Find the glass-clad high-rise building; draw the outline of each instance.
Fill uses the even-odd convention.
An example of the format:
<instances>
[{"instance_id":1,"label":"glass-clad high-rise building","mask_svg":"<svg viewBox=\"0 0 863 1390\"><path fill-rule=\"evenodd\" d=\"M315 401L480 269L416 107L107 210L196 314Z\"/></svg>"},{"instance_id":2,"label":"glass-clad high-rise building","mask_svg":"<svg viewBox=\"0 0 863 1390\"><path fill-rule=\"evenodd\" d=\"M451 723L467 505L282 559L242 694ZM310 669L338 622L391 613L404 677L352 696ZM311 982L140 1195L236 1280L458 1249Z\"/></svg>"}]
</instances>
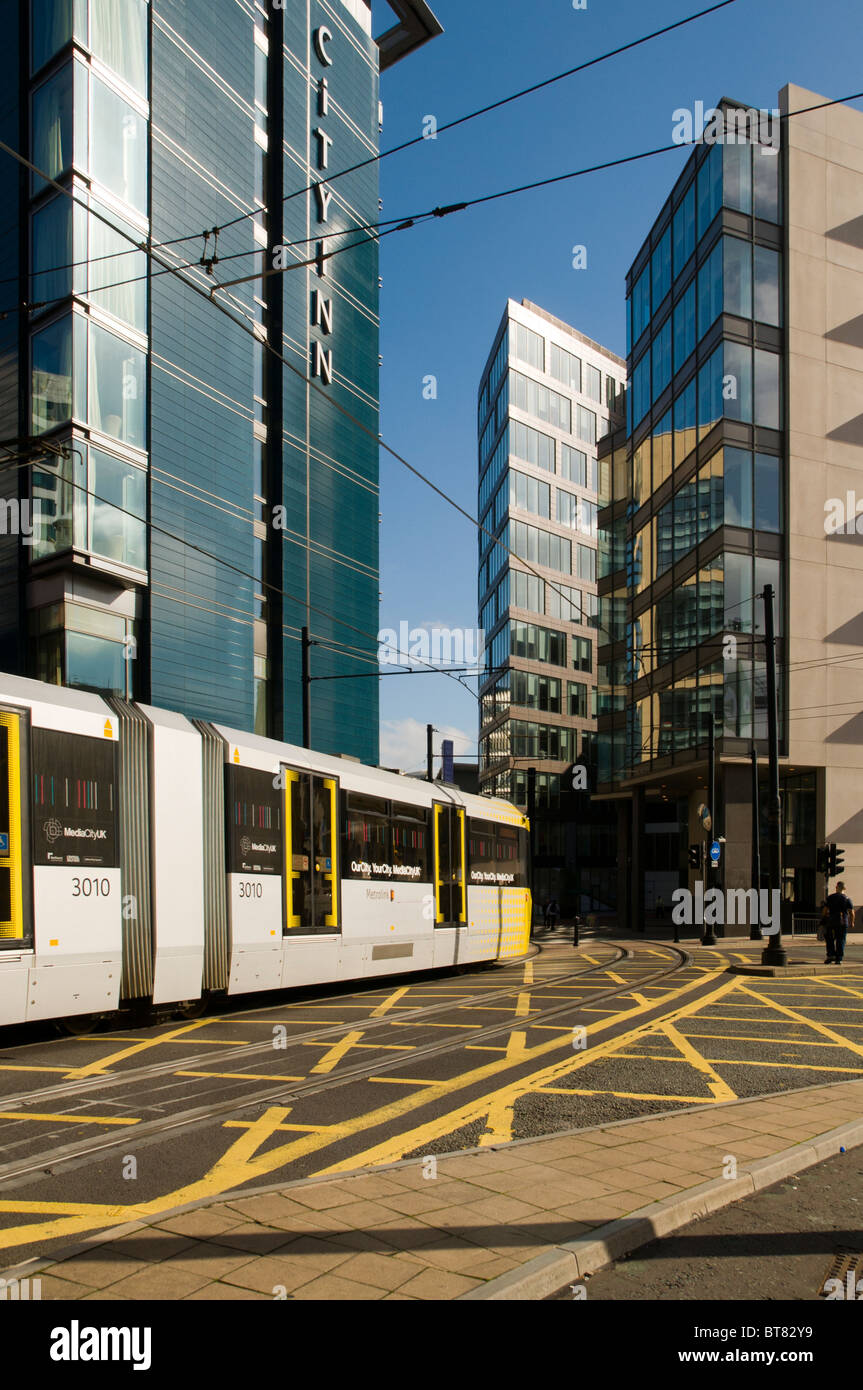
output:
<instances>
[{"instance_id":1,"label":"glass-clad high-rise building","mask_svg":"<svg viewBox=\"0 0 863 1390\"><path fill-rule=\"evenodd\" d=\"M863 839L859 791L863 741L845 705L859 689L861 559L847 538L829 534L824 517L863 469L859 406L863 352L850 315L863 287L863 261L852 215L863 192L863 115L789 86L771 117L728 101L695 148L632 265L627 281L629 380L627 424L600 445L600 623L607 634L599 652L599 785L618 805L620 896L635 927L660 899L702 875L689 867L688 846L703 843L709 727L716 731L717 787L711 835L725 837L714 886L737 889L752 886L751 750L754 744L765 777L767 710L764 586L775 590L783 814L783 894L799 910L813 909L824 888L816 879L816 847L827 840L847 845L849 880L863 889Z\"/></svg>"},{"instance_id":2,"label":"glass-clad high-rise building","mask_svg":"<svg viewBox=\"0 0 863 1390\"><path fill-rule=\"evenodd\" d=\"M0 321L0 431L9 461L0 471L4 512L34 525L4 526L0 535L0 669L130 697L295 741L301 738L301 629L311 628L313 675L355 675L375 661L378 624L378 247L374 232L356 230L378 221L379 71L441 30L423 0L398 0L395 25L375 40L369 0L311 0L282 6L238 0L1 0L0 133L36 170L0 156L0 272L6 300L25 306ZM377 761L377 683L366 680L316 684L311 734L315 747ZM203 296L169 272L178 266ZM211 291L235 322L206 300Z\"/></svg>"},{"instance_id":3,"label":"glass-clad high-rise building","mask_svg":"<svg viewBox=\"0 0 863 1390\"><path fill-rule=\"evenodd\" d=\"M529 806L529 769L536 771L532 838L535 899L559 898L565 912L607 906L613 902L615 852L609 819L590 807L590 793L595 787L596 659L599 619L597 588L597 442L617 416L625 373L623 361L535 304L509 300L481 380L478 410L479 454L479 615L486 642L486 669L481 683L480 770L482 791Z\"/></svg>"}]
</instances>

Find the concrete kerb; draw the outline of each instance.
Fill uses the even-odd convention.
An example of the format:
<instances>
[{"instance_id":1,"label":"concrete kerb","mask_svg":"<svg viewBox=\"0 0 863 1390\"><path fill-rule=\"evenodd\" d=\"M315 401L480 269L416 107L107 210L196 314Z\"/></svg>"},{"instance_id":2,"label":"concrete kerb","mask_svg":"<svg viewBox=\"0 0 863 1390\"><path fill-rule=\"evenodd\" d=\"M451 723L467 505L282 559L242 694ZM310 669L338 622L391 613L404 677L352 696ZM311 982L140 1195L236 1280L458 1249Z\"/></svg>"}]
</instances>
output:
<instances>
[{"instance_id":1,"label":"concrete kerb","mask_svg":"<svg viewBox=\"0 0 863 1390\"><path fill-rule=\"evenodd\" d=\"M557 1291L573 1278L583 1279L638 1248L770 1186L846 1149L863 1145L863 1119L842 1125L809 1141L748 1164L737 1179L716 1179L672 1197L662 1199L599 1228L596 1232L556 1247L522 1266L460 1296L467 1301L537 1301Z\"/></svg>"}]
</instances>

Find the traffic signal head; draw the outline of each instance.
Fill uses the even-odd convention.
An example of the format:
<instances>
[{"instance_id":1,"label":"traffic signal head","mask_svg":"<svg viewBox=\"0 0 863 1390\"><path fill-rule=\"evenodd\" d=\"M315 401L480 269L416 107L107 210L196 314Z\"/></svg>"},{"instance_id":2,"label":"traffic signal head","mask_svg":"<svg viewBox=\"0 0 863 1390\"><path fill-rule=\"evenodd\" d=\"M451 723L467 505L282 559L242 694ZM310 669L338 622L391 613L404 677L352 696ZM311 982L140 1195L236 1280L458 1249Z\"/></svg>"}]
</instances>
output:
<instances>
[{"instance_id":1,"label":"traffic signal head","mask_svg":"<svg viewBox=\"0 0 863 1390\"><path fill-rule=\"evenodd\" d=\"M702 865L702 846L699 844L689 845L688 861L689 866L696 869L700 869Z\"/></svg>"},{"instance_id":2,"label":"traffic signal head","mask_svg":"<svg viewBox=\"0 0 863 1390\"><path fill-rule=\"evenodd\" d=\"M829 856L827 846L817 848L816 857L816 872L824 875L828 875Z\"/></svg>"},{"instance_id":3,"label":"traffic signal head","mask_svg":"<svg viewBox=\"0 0 863 1390\"><path fill-rule=\"evenodd\" d=\"M844 850L833 845L833 863L832 874L839 877L844 871Z\"/></svg>"}]
</instances>

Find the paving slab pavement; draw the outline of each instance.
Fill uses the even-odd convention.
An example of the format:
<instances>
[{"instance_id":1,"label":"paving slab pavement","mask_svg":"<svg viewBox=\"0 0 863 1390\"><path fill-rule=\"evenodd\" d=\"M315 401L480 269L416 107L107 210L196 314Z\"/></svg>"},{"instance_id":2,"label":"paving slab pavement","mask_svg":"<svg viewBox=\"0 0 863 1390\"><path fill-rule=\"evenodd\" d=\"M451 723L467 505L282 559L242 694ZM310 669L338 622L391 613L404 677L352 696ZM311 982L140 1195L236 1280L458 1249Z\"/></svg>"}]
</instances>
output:
<instances>
[{"instance_id":1,"label":"paving slab pavement","mask_svg":"<svg viewBox=\"0 0 863 1390\"><path fill-rule=\"evenodd\" d=\"M454 1300L539 1300L629 1251L863 1142L863 1079L704 1106L446 1155L412 1159L359 1172L240 1191L148 1218L143 1207L140 1220L4 1272L3 1277L40 1278L44 1300Z\"/></svg>"}]
</instances>

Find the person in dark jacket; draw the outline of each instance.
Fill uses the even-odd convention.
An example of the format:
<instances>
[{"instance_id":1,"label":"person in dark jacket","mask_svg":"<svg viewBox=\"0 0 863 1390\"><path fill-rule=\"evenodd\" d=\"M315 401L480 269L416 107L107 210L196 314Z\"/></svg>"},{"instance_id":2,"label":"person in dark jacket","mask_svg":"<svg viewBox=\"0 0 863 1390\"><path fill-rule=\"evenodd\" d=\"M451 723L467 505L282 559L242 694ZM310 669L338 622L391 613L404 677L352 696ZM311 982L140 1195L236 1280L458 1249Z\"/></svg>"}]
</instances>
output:
<instances>
[{"instance_id":1,"label":"person in dark jacket","mask_svg":"<svg viewBox=\"0 0 863 1390\"><path fill-rule=\"evenodd\" d=\"M828 918L825 924L826 952L825 963L841 964L843 960L848 927L854 924L854 905L844 891L845 886L843 881L839 881L833 893L829 894L826 900Z\"/></svg>"},{"instance_id":2,"label":"person in dark jacket","mask_svg":"<svg viewBox=\"0 0 863 1390\"><path fill-rule=\"evenodd\" d=\"M551 898L547 903L545 909L545 927L550 930L556 926L560 915L560 910L558 902L555 898Z\"/></svg>"}]
</instances>

